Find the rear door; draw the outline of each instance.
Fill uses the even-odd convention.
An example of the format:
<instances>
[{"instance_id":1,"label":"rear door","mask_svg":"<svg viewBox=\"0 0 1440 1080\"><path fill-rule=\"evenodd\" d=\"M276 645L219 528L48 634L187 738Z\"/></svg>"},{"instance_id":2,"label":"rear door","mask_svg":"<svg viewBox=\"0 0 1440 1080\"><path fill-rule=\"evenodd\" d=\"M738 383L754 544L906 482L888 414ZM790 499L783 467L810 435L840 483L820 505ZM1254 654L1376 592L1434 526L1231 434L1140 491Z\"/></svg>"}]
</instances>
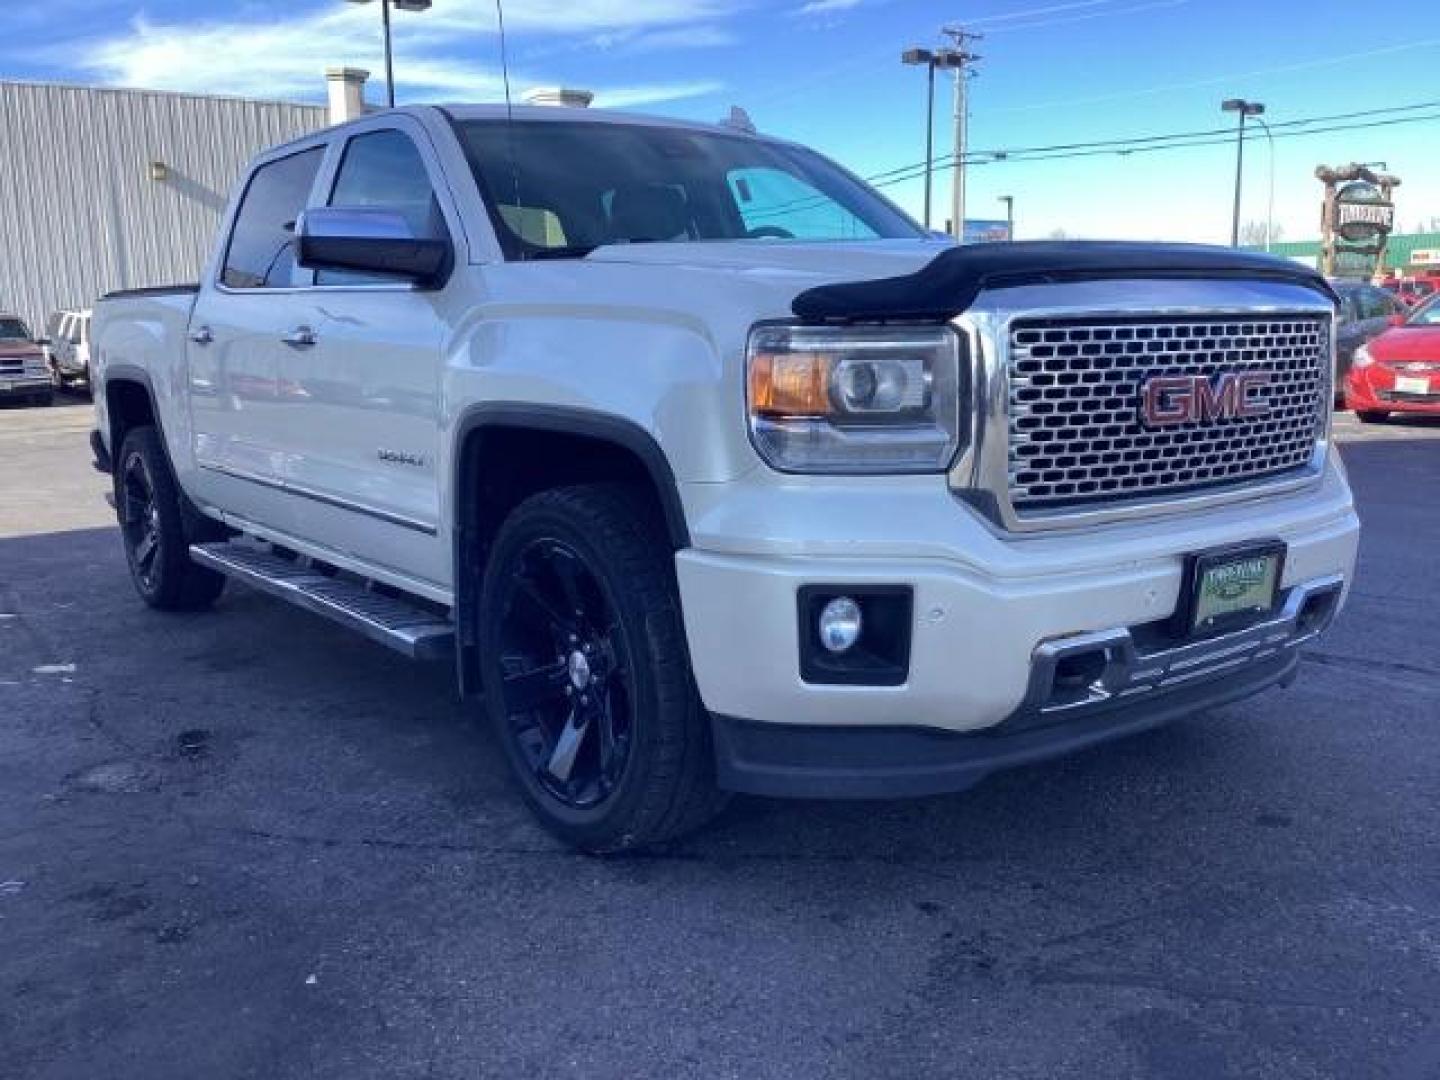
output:
<instances>
[{"instance_id":1,"label":"rear door","mask_svg":"<svg viewBox=\"0 0 1440 1080\"><path fill-rule=\"evenodd\" d=\"M327 146L321 143L264 160L252 173L235 213L213 279L203 285L192 314L186 347L194 452L201 496L255 524L285 529L293 524L293 513L282 491L287 428L297 421L294 389L282 381L280 366L286 347L282 336L303 317L304 303L300 290L312 277L296 263L294 224L308 202L320 172Z\"/></svg>"},{"instance_id":2,"label":"rear door","mask_svg":"<svg viewBox=\"0 0 1440 1080\"><path fill-rule=\"evenodd\" d=\"M426 291L398 278L319 269L312 287L302 293L290 330L297 342L281 352L281 378L297 402L283 437L283 455L291 490L306 497L302 536L425 583L442 584L451 577L450 555L440 542L440 388L449 299L455 285ZM353 129L332 158L334 166L316 203L332 206L387 208L403 214L417 235L453 239L459 235L457 217L424 129L410 118L390 116Z\"/></svg>"}]
</instances>

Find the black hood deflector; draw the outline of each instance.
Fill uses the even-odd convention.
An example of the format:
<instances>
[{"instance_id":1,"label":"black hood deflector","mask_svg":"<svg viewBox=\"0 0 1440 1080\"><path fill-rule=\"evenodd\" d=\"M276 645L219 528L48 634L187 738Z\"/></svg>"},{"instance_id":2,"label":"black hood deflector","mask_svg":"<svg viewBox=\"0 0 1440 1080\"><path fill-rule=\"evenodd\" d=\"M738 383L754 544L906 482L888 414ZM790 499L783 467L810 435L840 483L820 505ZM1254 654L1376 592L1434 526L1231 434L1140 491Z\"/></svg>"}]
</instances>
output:
<instances>
[{"instance_id":1,"label":"black hood deflector","mask_svg":"<svg viewBox=\"0 0 1440 1080\"><path fill-rule=\"evenodd\" d=\"M1111 279L1191 279L1280 282L1308 288L1335 304L1338 298L1321 274L1294 262L1268 255L1200 245L1105 242L1044 241L973 244L948 249L918 271L903 276L815 287L794 298L792 312L805 322L914 321L946 321L965 312L983 290L1024 285Z\"/></svg>"}]
</instances>

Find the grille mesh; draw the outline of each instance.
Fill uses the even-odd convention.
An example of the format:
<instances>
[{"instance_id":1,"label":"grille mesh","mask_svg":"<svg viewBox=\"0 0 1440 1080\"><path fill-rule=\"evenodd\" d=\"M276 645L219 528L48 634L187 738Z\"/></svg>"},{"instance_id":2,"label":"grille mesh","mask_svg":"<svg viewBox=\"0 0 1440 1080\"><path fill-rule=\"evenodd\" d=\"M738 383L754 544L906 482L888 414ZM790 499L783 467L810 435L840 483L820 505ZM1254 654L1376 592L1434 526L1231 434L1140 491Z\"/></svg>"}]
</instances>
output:
<instances>
[{"instance_id":1,"label":"grille mesh","mask_svg":"<svg viewBox=\"0 0 1440 1080\"><path fill-rule=\"evenodd\" d=\"M1059 319L1016 322L1011 331L1009 411L1010 437L1008 472L1011 503L1017 509L1038 509L1160 495L1237 483L1297 469L1309 462L1322 428L1330 394L1328 320L1319 317L1238 315L1180 319ZM1142 424L1139 416L1140 385L1154 375L1199 375L1212 379L1225 372L1267 372L1271 410L1262 417L1195 421L1153 431Z\"/></svg>"}]
</instances>

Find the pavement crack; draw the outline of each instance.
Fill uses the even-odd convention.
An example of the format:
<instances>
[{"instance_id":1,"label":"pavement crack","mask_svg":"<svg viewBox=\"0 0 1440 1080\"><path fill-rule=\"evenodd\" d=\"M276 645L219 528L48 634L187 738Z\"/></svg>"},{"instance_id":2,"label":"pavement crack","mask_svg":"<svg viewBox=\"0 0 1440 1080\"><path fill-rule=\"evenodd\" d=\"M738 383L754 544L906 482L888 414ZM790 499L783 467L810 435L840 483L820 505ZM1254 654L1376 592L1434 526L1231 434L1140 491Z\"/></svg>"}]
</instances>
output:
<instances>
[{"instance_id":1,"label":"pavement crack","mask_svg":"<svg viewBox=\"0 0 1440 1080\"><path fill-rule=\"evenodd\" d=\"M1283 1008L1331 1011L1361 1008L1364 1003L1348 999L1301 999L1276 996L1247 994L1231 988L1192 983L1125 971L1087 973L1043 972L1031 975L1031 986L1080 987L1096 987L1125 990L1150 990L1202 1004L1220 1003L1259 1008Z\"/></svg>"},{"instance_id":2,"label":"pavement crack","mask_svg":"<svg viewBox=\"0 0 1440 1080\"><path fill-rule=\"evenodd\" d=\"M1440 670L1381 658L1369 657L1359 658L1311 650L1302 654L1303 659L1323 666L1362 671L1373 673L1378 670L1404 674L1417 675L1428 678L1440 679Z\"/></svg>"}]
</instances>

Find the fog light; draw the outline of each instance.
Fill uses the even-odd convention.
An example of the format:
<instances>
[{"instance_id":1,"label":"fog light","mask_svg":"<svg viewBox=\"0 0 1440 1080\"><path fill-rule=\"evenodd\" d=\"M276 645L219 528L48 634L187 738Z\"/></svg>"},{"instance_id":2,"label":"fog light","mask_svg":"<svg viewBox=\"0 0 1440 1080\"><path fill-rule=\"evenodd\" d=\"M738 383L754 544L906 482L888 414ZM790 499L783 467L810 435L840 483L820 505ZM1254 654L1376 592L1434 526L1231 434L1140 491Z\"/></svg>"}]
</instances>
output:
<instances>
[{"instance_id":1,"label":"fog light","mask_svg":"<svg viewBox=\"0 0 1440 1080\"><path fill-rule=\"evenodd\" d=\"M847 597L838 597L828 602L821 611L818 624L821 642L828 651L836 654L845 652L855 644L861 635L862 619L860 607L855 601Z\"/></svg>"}]
</instances>

